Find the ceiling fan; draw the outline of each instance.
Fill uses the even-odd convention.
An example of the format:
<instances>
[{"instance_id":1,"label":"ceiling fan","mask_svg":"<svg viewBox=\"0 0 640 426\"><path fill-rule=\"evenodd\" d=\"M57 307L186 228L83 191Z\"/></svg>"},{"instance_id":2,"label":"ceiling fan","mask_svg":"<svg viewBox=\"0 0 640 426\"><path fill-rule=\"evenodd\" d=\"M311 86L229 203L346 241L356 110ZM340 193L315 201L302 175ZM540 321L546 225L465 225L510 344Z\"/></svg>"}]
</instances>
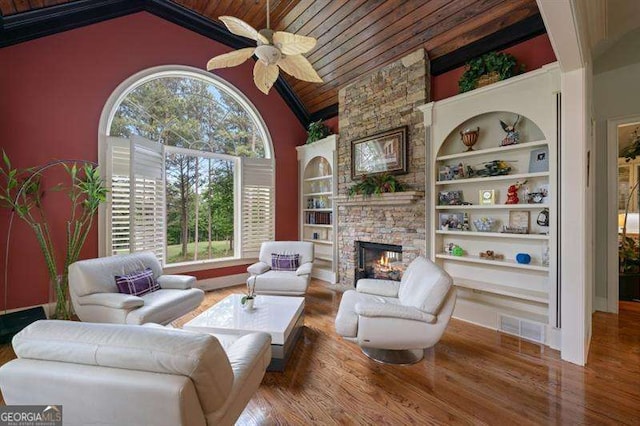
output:
<instances>
[{"instance_id":1,"label":"ceiling fan","mask_svg":"<svg viewBox=\"0 0 640 426\"><path fill-rule=\"evenodd\" d=\"M266 28L259 31L240 19L229 16L223 16L219 17L231 33L254 40L258 43L256 48L244 48L225 54L217 56L208 61L207 70L237 66L244 62L254 54L258 57L253 72L254 82L260 91L267 94L277 79L280 68L288 74L300 80L311 82L323 83L323 81L311 64L302 54L310 51L316 44L316 39L311 37L299 35L281 31L275 31L270 30L269 13L269 0L267 0L267 13Z\"/></svg>"}]
</instances>

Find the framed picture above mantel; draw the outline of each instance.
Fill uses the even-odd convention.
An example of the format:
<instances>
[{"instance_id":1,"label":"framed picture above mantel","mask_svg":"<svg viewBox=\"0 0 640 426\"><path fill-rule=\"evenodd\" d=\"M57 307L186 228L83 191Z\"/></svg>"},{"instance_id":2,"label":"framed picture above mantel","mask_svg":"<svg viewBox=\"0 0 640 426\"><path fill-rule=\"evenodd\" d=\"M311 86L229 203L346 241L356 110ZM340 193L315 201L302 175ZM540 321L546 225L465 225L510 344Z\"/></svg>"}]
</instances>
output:
<instances>
[{"instance_id":1,"label":"framed picture above mantel","mask_svg":"<svg viewBox=\"0 0 640 426\"><path fill-rule=\"evenodd\" d=\"M360 139L351 142L351 176L353 180L366 176L375 175L384 173L393 174L402 174L407 173L407 127L404 126Z\"/></svg>"}]
</instances>

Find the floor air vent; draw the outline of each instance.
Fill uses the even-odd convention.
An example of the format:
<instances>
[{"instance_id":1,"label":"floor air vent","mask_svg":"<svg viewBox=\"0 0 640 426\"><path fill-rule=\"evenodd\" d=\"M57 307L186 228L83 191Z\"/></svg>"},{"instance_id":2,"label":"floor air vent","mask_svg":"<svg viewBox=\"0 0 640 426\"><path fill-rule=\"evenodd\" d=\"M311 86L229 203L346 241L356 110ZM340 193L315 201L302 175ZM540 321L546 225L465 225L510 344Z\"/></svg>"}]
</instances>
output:
<instances>
[{"instance_id":1,"label":"floor air vent","mask_svg":"<svg viewBox=\"0 0 640 426\"><path fill-rule=\"evenodd\" d=\"M499 314L498 322L499 326L498 330L502 332L520 337L525 339L544 344L545 342L545 325L541 323L507 315Z\"/></svg>"}]
</instances>

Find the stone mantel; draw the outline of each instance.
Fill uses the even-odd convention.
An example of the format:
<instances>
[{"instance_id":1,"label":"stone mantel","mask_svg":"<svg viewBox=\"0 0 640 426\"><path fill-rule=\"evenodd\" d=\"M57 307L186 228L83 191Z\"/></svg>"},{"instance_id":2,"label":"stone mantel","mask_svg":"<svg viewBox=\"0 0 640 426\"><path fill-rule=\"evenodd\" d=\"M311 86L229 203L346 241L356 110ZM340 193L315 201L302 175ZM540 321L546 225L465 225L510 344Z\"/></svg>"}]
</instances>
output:
<instances>
[{"instance_id":1,"label":"stone mantel","mask_svg":"<svg viewBox=\"0 0 640 426\"><path fill-rule=\"evenodd\" d=\"M370 196L359 195L350 197L345 195L334 197L333 200L336 206L362 206L385 205L410 205L415 203L424 198L424 191L404 191L402 192L390 193L374 194Z\"/></svg>"}]
</instances>

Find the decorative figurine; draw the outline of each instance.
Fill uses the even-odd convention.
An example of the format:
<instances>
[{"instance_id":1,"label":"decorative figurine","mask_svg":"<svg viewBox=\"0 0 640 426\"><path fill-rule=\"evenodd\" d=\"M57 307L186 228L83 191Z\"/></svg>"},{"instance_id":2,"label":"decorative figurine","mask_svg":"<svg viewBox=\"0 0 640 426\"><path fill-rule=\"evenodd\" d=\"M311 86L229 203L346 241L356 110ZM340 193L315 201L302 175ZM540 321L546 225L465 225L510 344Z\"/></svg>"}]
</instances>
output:
<instances>
[{"instance_id":1,"label":"decorative figurine","mask_svg":"<svg viewBox=\"0 0 640 426\"><path fill-rule=\"evenodd\" d=\"M521 181L523 182L518 181L514 184L508 187L507 192L507 199L505 204L519 204L518 190L528 181L524 180L526 181Z\"/></svg>"},{"instance_id":2,"label":"decorative figurine","mask_svg":"<svg viewBox=\"0 0 640 426\"><path fill-rule=\"evenodd\" d=\"M463 218L464 216L463 222L462 231L468 231L470 230L469 221L469 217L468 213L465 212Z\"/></svg>"},{"instance_id":3,"label":"decorative figurine","mask_svg":"<svg viewBox=\"0 0 640 426\"><path fill-rule=\"evenodd\" d=\"M472 147L476 144L479 134L479 127L476 129L467 129L463 131L460 131L461 139L464 145L468 148L466 152L474 151Z\"/></svg>"},{"instance_id":4,"label":"decorative figurine","mask_svg":"<svg viewBox=\"0 0 640 426\"><path fill-rule=\"evenodd\" d=\"M529 192L526 197L527 203L532 204L539 204L543 202L544 198L548 196L548 192L545 188L541 188L536 192Z\"/></svg>"},{"instance_id":5,"label":"decorative figurine","mask_svg":"<svg viewBox=\"0 0 640 426\"><path fill-rule=\"evenodd\" d=\"M484 163L484 169L476 170L474 173L475 176L481 177L494 176L507 175L511 171L511 167L505 161L501 160L495 160Z\"/></svg>"},{"instance_id":6,"label":"decorative figurine","mask_svg":"<svg viewBox=\"0 0 640 426\"><path fill-rule=\"evenodd\" d=\"M464 255L464 251L460 246L456 245L451 249L451 254L454 256L462 256Z\"/></svg>"},{"instance_id":7,"label":"decorative figurine","mask_svg":"<svg viewBox=\"0 0 640 426\"><path fill-rule=\"evenodd\" d=\"M545 208L539 214L536 221L539 226L548 227L549 225L549 209Z\"/></svg>"},{"instance_id":8,"label":"decorative figurine","mask_svg":"<svg viewBox=\"0 0 640 426\"><path fill-rule=\"evenodd\" d=\"M519 143L519 132L515 129L520 120L521 116L517 114L517 117L513 125L509 125L500 119L500 123L502 128L506 133L506 135L499 146L507 146Z\"/></svg>"},{"instance_id":9,"label":"decorative figurine","mask_svg":"<svg viewBox=\"0 0 640 426\"><path fill-rule=\"evenodd\" d=\"M504 259L504 255L495 253L493 250L486 250L485 252L481 252L480 254L480 258L482 258L490 260L502 260Z\"/></svg>"}]
</instances>

